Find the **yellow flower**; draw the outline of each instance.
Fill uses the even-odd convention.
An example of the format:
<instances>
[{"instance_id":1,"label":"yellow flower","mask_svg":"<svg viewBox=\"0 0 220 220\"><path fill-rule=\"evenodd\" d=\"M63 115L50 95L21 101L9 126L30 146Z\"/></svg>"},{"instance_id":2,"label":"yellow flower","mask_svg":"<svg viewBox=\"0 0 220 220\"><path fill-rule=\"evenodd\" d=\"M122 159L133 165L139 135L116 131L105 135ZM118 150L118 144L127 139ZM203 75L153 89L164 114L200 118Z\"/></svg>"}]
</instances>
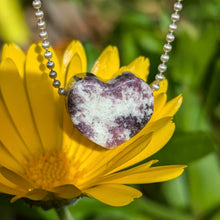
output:
<instances>
[{"instance_id":1,"label":"yellow flower","mask_svg":"<svg viewBox=\"0 0 220 220\"><path fill-rule=\"evenodd\" d=\"M70 200L82 196L93 197L102 202L114 206L124 206L142 195L140 191L124 184L140 184L166 181L181 175L185 166L177 165L150 167L158 160L153 160L138 166L133 165L151 156L163 147L171 137L175 128L172 118L180 106L183 98L179 96L166 103L167 80L161 82L161 90L154 92L155 100L154 112L151 119L139 133L129 140L116 148L109 150L100 147L86 138L74 127L66 110L64 97L60 97L51 85L51 81L48 76L48 71L45 66L46 61L43 57L44 52L39 44L33 44L29 49L26 56L17 46L11 44L3 46L0 70L0 86L1 90L0 97L0 192L13 195L12 202L20 198L25 198L35 201L48 202ZM105 81L110 79L125 71L130 71L146 81L148 73L149 61L143 57L139 57L126 67L120 67L117 47L108 46L103 52L90 72ZM87 63L84 49L78 41L73 41L66 50L60 66L57 58L53 50L53 60L56 64L55 70L57 71L59 80L65 85L69 78L78 73L87 72Z\"/></svg>"}]
</instances>

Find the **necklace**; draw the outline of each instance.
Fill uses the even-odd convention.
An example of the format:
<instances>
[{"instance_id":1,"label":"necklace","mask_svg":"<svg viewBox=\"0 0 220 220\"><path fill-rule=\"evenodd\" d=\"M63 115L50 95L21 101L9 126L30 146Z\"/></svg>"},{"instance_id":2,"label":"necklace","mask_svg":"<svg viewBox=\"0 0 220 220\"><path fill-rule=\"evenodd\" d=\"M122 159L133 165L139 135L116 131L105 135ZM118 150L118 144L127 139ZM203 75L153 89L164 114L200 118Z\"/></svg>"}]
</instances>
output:
<instances>
[{"instance_id":1,"label":"necklace","mask_svg":"<svg viewBox=\"0 0 220 220\"><path fill-rule=\"evenodd\" d=\"M179 11L182 10L181 0L177 0L174 4L174 12L171 16L172 23L169 26L169 32L166 36L166 42L163 47L164 52L160 57L161 62L158 66L158 73L155 77L155 83L152 84L151 89L147 83L130 72L122 72L122 74L108 81L99 78L91 73L80 73L72 77L72 79L67 88L62 88L59 80L57 80L57 74L54 70L55 64L51 59L53 54L49 49L50 43L48 40L48 34L46 30L46 23L44 19L44 13L41 8L42 4L40 0L33 0L33 6L35 10L35 15L38 21L37 25L40 32L39 36L42 40L42 46L45 50L44 56L48 60L47 67L50 71L49 76L53 81L53 87L58 89L58 94L66 97L68 109L68 111L73 123L79 131L92 141L101 146L108 149L113 148L123 143L131 138L139 132L145 126L152 116L154 107L154 99L153 92L160 89L159 83L164 79L164 73L167 69L166 62L170 59L168 54L172 49L171 43L175 40L174 31L178 28L176 23L180 18Z\"/></svg>"}]
</instances>

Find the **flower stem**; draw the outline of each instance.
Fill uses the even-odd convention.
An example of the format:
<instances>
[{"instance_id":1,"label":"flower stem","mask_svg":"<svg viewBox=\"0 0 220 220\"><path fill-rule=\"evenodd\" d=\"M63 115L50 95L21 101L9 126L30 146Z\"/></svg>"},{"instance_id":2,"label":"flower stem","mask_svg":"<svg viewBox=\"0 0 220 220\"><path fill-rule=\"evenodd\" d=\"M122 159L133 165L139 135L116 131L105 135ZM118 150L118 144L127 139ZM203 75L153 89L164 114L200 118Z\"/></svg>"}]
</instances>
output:
<instances>
[{"instance_id":1,"label":"flower stem","mask_svg":"<svg viewBox=\"0 0 220 220\"><path fill-rule=\"evenodd\" d=\"M58 215L60 220L74 220L74 219L71 214L69 210L66 206L62 206L64 207L56 208L55 210L57 214Z\"/></svg>"}]
</instances>

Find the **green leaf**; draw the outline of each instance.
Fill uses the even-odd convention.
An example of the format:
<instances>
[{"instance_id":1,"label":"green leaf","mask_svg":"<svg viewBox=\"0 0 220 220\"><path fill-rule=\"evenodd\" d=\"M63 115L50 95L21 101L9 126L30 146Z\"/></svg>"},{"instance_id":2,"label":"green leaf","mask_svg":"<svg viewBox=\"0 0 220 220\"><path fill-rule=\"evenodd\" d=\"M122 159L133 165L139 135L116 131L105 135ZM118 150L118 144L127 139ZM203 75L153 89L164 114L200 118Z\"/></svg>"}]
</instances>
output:
<instances>
[{"instance_id":1,"label":"green leaf","mask_svg":"<svg viewBox=\"0 0 220 220\"><path fill-rule=\"evenodd\" d=\"M69 207L69 209L73 216L78 220L83 220L87 219L100 220L100 219L105 220L103 219L110 220L134 220L138 219L143 220L150 220L146 214L147 213L140 212L140 207L142 207L142 201L136 200L130 204L126 206L122 207L112 207L102 203L94 199L84 197L74 206Z\"/></svg>"},{"instance_id":2,"label":"green leaf","mask_svg":"<svg viewBox=\"0 0 220 220\"><path fill-rule=\"evenodd\" d=\"M168 207L164 205L159 204L146 198L142 198L142 206L139 207L140 211L149 215L152 216L152 219L157 220L195 220L195 218L189 214L181 211L179 211L173 208ZM139 200L141 200L140 198Z\"/></svg>"},{"instance_id":3,"label":"green leaf","mask_svg":"<svg viewBox=\"0 0 220 220\"><path fill-rule=\"evenodd\" d=\"M126 64L128 64L134 59L138 56L138 50L136 45L135 38L130 33L126 32L124 32L122 36L122 64L128 65Z\"/></svg>"},{"instance_id":4,"label":"green leaf","mask_svg":"<svg viewBox=\"0 0 220 220\"><path fill-rule=\"evenodd\" d=\"M161 53L162 49L162 47L161 40L156 37L151 35L153 34L148 31L141 29L137 29L135 32L135 36L138 43L141 48L149 52L154 53Z\"/></svg>"},{"instance_id":5,"label":"green leaf","mask_svg":"<svg viewBox=\"0 0 220 220\"><path fill-rule=\"evenodd\" d=\"M217 46L219 33L218 27L214 24L210 23L203 26L203 29L198 29L198 35L193 38L190 32L183 26L182 29L184 29L178 37L177 43L175 47L175 55L172 59L173 68L172 69L172 76L177 82L181 82L188 86L192 89L196 89L200 87L205 77L209 67L210 63L215 55L217 50Z\"/></svg>"},{"instance_id":6,"label":"green leaf","mask_svg":"<svg viewBox=\"0 0 220 220\"><path fill-rule=\"evenodd\" d=\"M91 42L87 41L86 41L82 43L84 44L83 45L85 49L87 56L87 65L88 65L87 69L89 72L92 68L95 62L98 58L101 52L100 50L100 53Z\"/></svg>"},{"instance_id":7,"label":"green leaf","mask_svg":"<svg viewBox=\"0 0 220 220\"><path fill-rule=\"evenodd\" d=\"M195 213L197 213L201 215L203 215L210 211L219 206L220 202L220 171L218 157L217 155L213 153L202 159L190 165L188 169L187 170L189 174L188 176L189 180L189 184L191 200L192 207ZM205 219L209 219L211 218L207 218Z\"/></svg>"},{"instance_id":8,"label":"green leaf","mask_svg":"<svg viewBox=\"0 0 220 220\"><path fill-rule=\"evenodd\" d=\"M189 132L206 131L210 132L212 131L211 126L206 113L204 109L204 104L201 103L201 99L200 95L196 93L197 92L191 90L186 86L185 86L180 89L182 90L178 90L177 94L182 93L184 98L184 100L180 110L175 117L175 121L178 129L182 131Z\"/></svg>"},{"instance_id":9,"label":"green leaf","mask_svg":"<svg viewBox=\"0 0 220 220\"><path fill-rule=\"evenodd\" d=\"M159 159L159 163L157 163L161 165L174 164L188 164L205 156L214 151L214 144L212 139L209 134L205 132L200 132L184 133L180 132L182 133L176 133L167 146L165 147L160 151L151 157L151 159Z\"/></svg>"},{"instance_id":10,"label":"green leaf","mask_svg":"<svg viewBox=\"0 0 220 220\"><path fill-rule=\"evenodd\" d=\"M185 210L187 210L190 206L190 199L189 188L187 184L187 180L186 172L185 172L180 176L172 180L164 182L160 185L162 185L162 191L164 195L164 196L169 204L178 209Z\"/></svg>"},{"instance_id":11,"label":"green leaf","mask_svg":"<svg viewBox=\"0 0 220 220\"><path fill-rule=\"evenodd\" d=\"M0 219L3 220L14 219L15 214L16 215L20 217L22 219L43 220L49 220L53 219L54 220L58 220L58 218L56 214L53 209L46 211L39 207L35 206L32 207L24 202L23 200L19 200L14 203L10 203L10 197L3 194L1 195L0 196L0 211L1 215Z\"/></svg>"},{"instance_id":12,"label":"green leaf","mask_svg":"<svg viewBox=\"0 0 220 220\"><path fill-rule=\"evenodd\" d=\"M135 27L140 27L145 28L153 25L152 21L147 15L143 13L139 13L131 11L128 11L126 14L125 12L121 18L121 21L123 25L124 27L124 25L132 27L136 26Z\"/></svg>"},{"instance_id":13,"label":"green leaf","mask_svg":"<svg viewBox=\"0 0 220 220\"><path fill-rule=\"evenodd\" d=\"M209 114L214 108L216 104L217 105L220 98L220 89L219 85L220 77L220 59L219 57L216 63L216 66L215 66L213 75L209 86L209 90L207 95L205 108Z\"/></svg>"},{"instance_id":14,"label":"green leaf","mask_svg":"<svg viewBox=\"0 0 220 220\"><path fill-rule=\"evenodd\" d=\"M220 218L220 211L216 212L218 213L214 213L216 214L209 219L211 220L219 220Z\"/></svg>"},{"instance_id":15,"label":"green leaf","mask_svg":"<svg viewBox=\"0 0 220 220\"><path fill-rule=\"evenodd\" d=\"M122 207L113 207L103 204L96 200L87 198L84 198L78 202L76 206L70 207L70 210L75 219L80 220L90 219L97 220L127 220L154 220L158 219L169 220L196 220L192 216L187 213L173 209L169 207L159 204L150 200L146 198L137 199L133 202L126 206Z\"/></svg>"},{"instance_id":16,"label":"green leaf","mask_svg":"<svg viewBox=\"0 0 220 220\"><path fill-rule=\"evenodd\" d=\"M220 103L219 103L214 110L214 114L217 119L220 120Z\"/></svg>"}]
</instances>

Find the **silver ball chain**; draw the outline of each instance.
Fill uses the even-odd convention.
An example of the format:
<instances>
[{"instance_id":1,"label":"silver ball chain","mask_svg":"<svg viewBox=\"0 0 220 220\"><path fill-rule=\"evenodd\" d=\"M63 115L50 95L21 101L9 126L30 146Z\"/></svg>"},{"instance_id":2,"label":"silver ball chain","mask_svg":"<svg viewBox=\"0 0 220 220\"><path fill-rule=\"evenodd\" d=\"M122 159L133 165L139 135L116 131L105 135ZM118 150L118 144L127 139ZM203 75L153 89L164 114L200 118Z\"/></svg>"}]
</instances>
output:
<instances>
[{"instance_id":1,"label":"silver ball chain","mask_svg":"<svg viewBox=\"0 0 220 220\"><path fill-rule=\"evenodd\" d=\"M160 87L158 83L164 79L164 77L163 73L167 70L167 66L164 64L169 60L169 56L168 54L172 49L171 41L172 43L175 39L174 32L177 28L176 22L179 21L180 17L181 16L177 13L182 10L182 6L181 1L183 1L184 0L179 0L175 3L174 4L174 12L171 16L171 20L172 22L169 26L169 32L166 36L166 40L168 42L163 46L164 54L161 55L160 59L162 63L158 65L158 70L159 72L155 77L156 82L152 84L152 90L159 90Z\"/></svg>"},{"instance_id":2,"label":"silver ball chain","mask_svg":"<svg viewBox=\"0 0 220 220\"><path fill-rule=\"evenodd\" d=\"M35 15L38 20L37 24L39 31L40 29L40 33L39 35L42 40L42 47L46 50L44 54L45 58L49 61L47 63L47 67L50 71L49 76L53 81L53 87L58 88L58 94L61 95L66 95L67 91L63 88L60 87L61 85L60 81L56 79L57 75L56 71L54 71L55 62L51 61L52 56L52 52L50 50L49 52L50 42L46 39L48 39L48 34L46 30L46 24L44 20L44 14L42 10L41 11L41 6L42 4L40 0L33 0L33 4L32 2L33 7L36 11L35 10ZM159 90L160 87L158 83L164 79L164 77L163 73L167 70L167 66L164 64L169 60L169 56L168 54L172 49L171 41L172 43L175 39L174 32L177 28L176 22L180 19L180 15L177 13L182 10L182 6L181 1L184 1L182 0L178 0L174 5L174 12L171 16L172 23L169 26L169 32L166 37L166 39L167 43L163 46L164 54L162 54L160 59L162 63L158 65L158 70L159 72L155 77L156 82L152 84L152 90Z\"/></svg>"},{"instance_id":3,"label":"silver ball chain","mask_svg":"<svg viewBox=\"0 0 220 220\"><path fill-rule=\"evenodd\" d=\"M51 51L49 51L50 43L47 39L48 39L48 34L46 30L46 23L44 20L44 14L42 10L41 9L42 4L40 0L33 0L32 4L34 9L36 10L35 13L35 15L38 21L37 24L38 29L40 30L40 34L39 35L42 40L42 46L45 50L44 57L48 60L47 64L47 68L50 70L49 77L54 80L53 81L52 86L58 89L58 94L61 95L66 95L67 93L67 91L63 88L59 87L61 86L61 82L60 81L55 78L57 78L57 74L55 70L54 71L55 64L52 60L51 62L52 55L53 55Z\"/></svg>"}]
</instances>

